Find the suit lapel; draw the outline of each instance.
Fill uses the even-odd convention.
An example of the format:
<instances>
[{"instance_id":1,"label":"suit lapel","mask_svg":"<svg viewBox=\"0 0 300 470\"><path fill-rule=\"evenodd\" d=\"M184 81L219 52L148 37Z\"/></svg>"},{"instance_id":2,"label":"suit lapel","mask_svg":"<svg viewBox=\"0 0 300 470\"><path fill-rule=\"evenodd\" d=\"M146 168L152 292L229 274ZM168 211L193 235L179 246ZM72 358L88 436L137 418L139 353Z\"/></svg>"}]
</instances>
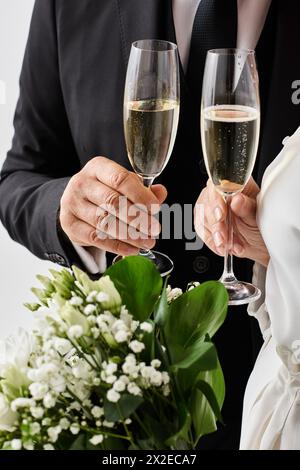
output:
<instances>
[{"instance_id":1,"label":"suit lapel","mask_svg":"<svg viewBox=\"0 0 300 470\"><path fill-rule=\"evenodd\" d=\"M158 39L163 37L164 24L163 13L163 2L159 0L113 0L115 1L118 13L120 25L120 30L125 66L127 67L131 46L132 43L140 39Z\"/></svg>"}]
</instances>

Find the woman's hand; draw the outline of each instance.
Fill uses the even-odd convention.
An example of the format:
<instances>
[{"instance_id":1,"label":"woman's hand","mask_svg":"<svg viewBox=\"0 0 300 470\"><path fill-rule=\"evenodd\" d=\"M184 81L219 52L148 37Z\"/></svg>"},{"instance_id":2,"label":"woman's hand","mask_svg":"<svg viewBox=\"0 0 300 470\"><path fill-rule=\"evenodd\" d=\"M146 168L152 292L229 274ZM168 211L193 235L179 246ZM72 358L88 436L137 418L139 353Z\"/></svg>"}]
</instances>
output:
<instances>
[{"instance_id":1,"label":"woman's hand","mask_svg":"<svg viewBox=\"0 0 300 470\"><path fill-rule=\"evenodd\" d=\"M232 220L234 229L233 246L231 251L236 257L247 258L258 262L264 266L267 266L269 259L269 254L258 228L256 220L256 198L260 190L252 177L243 192L233 197L231 202ZM195 221L195 227L199 236L204 235L203 240L208 247L217 254L224 255L227 242L226 209L226 205L221 195L216 191L212 182L208 180L206 188L202 190L197 203L204 205L204 228L200 226L201 222L198 218Z\"/></svg>"}]
</instances>

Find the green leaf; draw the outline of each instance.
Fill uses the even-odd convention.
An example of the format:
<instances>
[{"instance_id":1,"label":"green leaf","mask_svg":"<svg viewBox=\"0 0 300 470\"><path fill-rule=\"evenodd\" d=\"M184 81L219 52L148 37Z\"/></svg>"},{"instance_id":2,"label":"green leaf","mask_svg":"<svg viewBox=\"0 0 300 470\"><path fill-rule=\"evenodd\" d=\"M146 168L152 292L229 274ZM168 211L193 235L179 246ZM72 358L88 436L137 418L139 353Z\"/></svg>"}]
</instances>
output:
<instances>
[{"instance_id":1,"label":"green leaf","mask_svg":"<svg viewBox=\"0 0 300 470\"><path fill-rule=\"evenodd\" d=\"M125 258L112 266L104 274L110 276L121 296L123 302L136 320L143 321L147 320L151 315L161 292L162 286L162 279L154 264L141 256L131 256Z\"/></svg>"},{"instance_id":2,"label":"green leaf","mask_svg":"<svg viewBox=\"0 0 300 470\"><path fill-rule=\"evenodd\" d=\"M86 435L84 434L79 434L79 435L71 445L69 450L85 450L86 448Z\"/></svg>"},{"instance_id":3,"label":"green leaf","mask_svg":"<svg viewBox=\"0 0 300 470\"><path fill-rule=\"evenodd\" d=\"M24 303L23 305L28 309L33 312L35 312L40 309L41 305L37 303Z\"/></svg>"},{"instance_id":4,"label":"green leaf","mask_svg":"<svg viewBox=\"0 0 300 470\"><path fill-rule=\"evenodd\" d=\"M228 302L228 295L226 289L221 283L213 281L209 281L185 293L170 304L170 312L164 330L167 342L172 354L172 347L180 345L184 347L191 342L191 338L197 333L197 338L204 337L207 333L211 338L225 320Z\"/></svg>"},{"instance_id":5,"label":"green leaf","mask_svg":"<svg viewBox=\"0 0 300 470\"><path fill-rule=\"evenodd\" d=\"M172 365L172 369L186 369L196 363L198 370L210 370L216 368L217 364L217 355L215 347L212 342L204 342L203 339L195 342L193 345L181 352L182 355L185 355L184 359Z\"/></svg>"},{"instance_id":6,"label":"green leaf","mask_svg":"<svg viewBox=\"0 0 300 470\"><path fill-rule=\"evenodd\" d=\"M128 418L141 404L143 402L143 398L139 396L136 396L128 394L123 394L120 399L117 403L112 403L106 399L104 402L104 412L105 418L109 421L114 422L119 420Z\"/></svg>"},{"instance_id":7,"label":"green leaf","mask_svg":"<svg viewBox=\"0 0 300 470\"><path fill-rule=\"evenodd\" d=\"M211 408L214 413L215 417L224 425L223 421L220 408L215 394L214 391L210 385L206 382L202 380L199 380L196 385L197 389L201 391L206 398L209 403Z\"/></svg>"},{"instance_id":8,"label":"green leaf","mask_svg":"<svg viewBox=\"0 0 300 470\"><path fill-rule=\"evenodd\" d=\"M178 421L179 423L177 432L166 440L166 443L168 446L177 448L177 444L178 440L188 441L188 433L190 429L192 420L191 421L191 416L188 410L185 405L186 404L180 403L178 406Z\"/></svg>"},{"instance_id":9,"label":"green leaf","mask_svg":"<svg viewBox=\"0 0 300 470\"><path fill-rule=\"evenodd\" d=\"M155 307L154 312L154 320L157 325L162 326L165 324L169 313L169 307L167 299L167 295L166 291L168 278L168 276L165 281L164 287L160 297Z\"/></svg>"},{"instance_id":10,"label":"green leaf","mask_svg":"<svg viewBox=\"0 0 300 470\"><path fill-rule=\"evenodd\" d=\"M217 427L217 421L215 413L210 403L204 393L195 387L191 396L189 407L195 429L197 440L199 440L202 436L216 431ZM201 372L198 376L198 381L204 382L210 386L215 396L219 409L221 410L224 401L225 393L225 385L222 370L218 362L218 366L214 371Z\"/></svg>"}]
</instances>

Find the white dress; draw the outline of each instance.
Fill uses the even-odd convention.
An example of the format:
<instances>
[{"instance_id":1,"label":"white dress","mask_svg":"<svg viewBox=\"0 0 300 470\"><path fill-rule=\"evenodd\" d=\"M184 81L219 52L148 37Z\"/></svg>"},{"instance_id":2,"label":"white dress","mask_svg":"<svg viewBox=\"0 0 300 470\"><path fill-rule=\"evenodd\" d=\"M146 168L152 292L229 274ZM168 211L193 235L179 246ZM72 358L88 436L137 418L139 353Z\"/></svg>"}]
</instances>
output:
<instances>
[{"instance_id":1,"label":"white dress","mask_svg":"<svg viewBox=\"0 0 300 470\"><path fill-rule=\"evenodd\" d=\"M282 151L267 169L263 179L261 192L258 199L258 224L270 254L270 260L267 270L256 263L254 270L254 282L264 291L261 299L249 307L248 312L258 319L264 339L264 343L249 380L245 395L240 449L283 450L300 450L300 444L300 126L293 136L285 139Z\"/></svg>"}]
</instances>

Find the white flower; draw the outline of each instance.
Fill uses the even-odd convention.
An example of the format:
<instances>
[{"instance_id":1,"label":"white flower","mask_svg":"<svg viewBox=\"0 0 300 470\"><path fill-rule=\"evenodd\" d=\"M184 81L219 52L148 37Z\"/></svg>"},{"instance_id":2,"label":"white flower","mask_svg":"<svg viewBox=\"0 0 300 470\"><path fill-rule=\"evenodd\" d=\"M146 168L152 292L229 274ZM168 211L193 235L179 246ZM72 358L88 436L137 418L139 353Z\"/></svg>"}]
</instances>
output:
<instances>
[{"instance_id":1,"label":"white flower","mask_svg":"<svg viewBox=\"0 0 300 470\"><path fill-rule=\"evenodd\" d=\"M117 376L113 375L110 375L108 376L104 379L106 383L111 384L112 384L117 380Z\"/></svg>"},{"instance_id":2,"label":"white flower","mask_svg":"<svg viewBox=\"0 0 300 470\"><path fill-rule=\"evenodd\" d=\"M109 428L113 428L115 424L115 423L110 421L104 420L103 422L103 426Z\"/></svg>"},{"instance_id":3,"label":"white flower","mask_svg":"<svg viewBox=\"0 0 300 470\"><path fill-rule=\"evenodd\" d=\"M199 286L200 284L200 282L195 281L189 284L188 291L190 291L194 289L194 288Z\"/></svg>"},{"instance_id":4,"label":"white flower","mask_svg":"<svg viewBox=\"0 0 300 470\"><path fill-rule=\"evenodd\" d=\"M65 379L62 375L58 374L51 377L49 384L50 382L51 389L57 393L62 393L65 391L67 384Z\"/></svg>"},{"instance_id":5,"label":"white flower","mask_svg":"<svg viewBox=\"0 0 300 470\"><path fill-rule=\"evenodd\" d=\"M84 308L84 314L88 316L89 315L90 315L96 311L97 309L96 305L90 304L88 305Z\"/></svg>"},{"instance_id":6,"label":"white flower","mask_svg":"<svg viewBox=\"0 0 300 470\"><path fill-rule=\"evenodd\" d=\"M129 378L125 375L121 375L118 380L121 381L127 385L129 382Z\"/></svg>"},{"instance_id":7,"label":"white flower","mask_svg":"<svg viewBox=\"0 0 300 470\"><path fill-rule=\"evenodd\" d=\"M116 380L113 385L113 389L118 392L121 392L125 390L126 386L124 382L125 381L120 380Z\"/></svg>"},{"instance_id":8,"label":"white flower","mask_svg":"<svg viewBox=\"0 0 300 470\"><path fill-rule=\"evenodd\" d=\"M164 371L162 373L162 378L164 385L165 385L169 384L170 380L170 377L168 373Z\"/></svg>"},{"instance_id":9,"label":"white flower","mask_svg":"<svg viewBox=\"0 0 300 470\"><path fill-rule=\"evenodd\" d=\"M129 418L128 417L125 421L126 426L127 425L130 425L132 422L133 421Z\"/></svg>"},{"instance_id":10,"label":"white flower","mask_svg":"<svg viewBox=\"0 0 300 470\"><path fill-rule=\"evenodd\" d=\"M130 394L137 396L137 395L141 395L141 389L134 383L132 382L127 385L127 389Z\"/></svg>"},{"instance_id":11,"label":"white flower","mask_svg":"<svg viewBox=\"0 0 300 470\"><path fill-rule=\"evenodd\" d=\"M35 400L39 400L43 399L44 395L48 392L48 388L49 389L47 384L43 383L34 382L29 386L29 390L32 396Z\"/></svg>"},{"instance_id":12,"label":"white flower","mask_svg":"<svg viewBox=\"0 0 300 470\"><path fill-rule=\"evenodd\" d=\"M146 379L150 379L151 376L155 370L153 367L147 366L145 366L141 368L141 373L142 377Z\"/></svg>"},{"instance_id":13,"label":"white flower","mask_svg":"<svg viewBox=\"0 0 300 470\"><path fill-rule=\"evenodd\" d=\"M12 401L11 405L11 409L14 413L15 412L20 408L29 408L35 404L33 400L29 398L25 398L21 397Z\"/></svg>"},{"instance_id":14,"label":"white flower","mask_svg":"<svg viewBox=\"0 0 300 470\"><path fill-rule=\"evenodd\" d=\"M72 371L75 377L79 379L87 380L90 376L91 368L87 362L86 363L84 359L80 359L76 366L72 368Z\"/></svg>"},{"instance_id":15,"label":"white flower","mask_svg":"<svg viewBox=\"0 0 300 470\"><path fill-rule=\"evenodd\" d=\"M96 418L101 418L99 417L103 416L104 412L103 408L102 408L98 406L94 406L91 411L91 414Z\"/></svg>"},{"instance_id":16,"label":"white flower","mask_svg":"<svg viewBox=\"0 0 300 470\"><path fill-rule=\"evenodd\" d=\"M60 434L62 430L60 426L56 426L54 427L50 427L47 431L49 438L50 442L54 443L58 440L59 434Z\"/></svg>"},{"instance_id":17,"label":"white flower","mask_svg":"<svg viewBox=\"0 0 300 470\"><path fill-rule=\"evenodd\" d=\"M96 446L101 443L103 442L103 435L99 434L101 435L96 435L92 437L89 441L95 446Z\"/></svg>"},{"instance_id":18,"label":"white flower","mask_svg":"<svg viewBox=\"0 0 300 470\"><path fill-rule=\"evenodd\" d=\"M70 327L68 331L68 336L72 339L76 339L80 338L83 334L83 328L79 325L74 325Z\"/></svg>"},{"instance_id":19,"label":"white flower","mask_svg":"<svg viewBox=\"0 0 300 470\"><path fill-rule=\"evenodd\" d=\"M11 410L11 409L3 394L0 394L0 431L11 431L15 422L17 418L17 414Z\"/></svg>"},{"instance_id":20,"label":"white flower","mask_svg":"<svg viewBox=\"0 0 300 470\"><path fill-rule=\"evenodd\" d=\"M13 451L14 450L21 450L22 448L22 441L19 439L13 439L10 444Z\"/></svg>"},{"instance_id":21,"label":"white flower","mask_svg":"<svg viewBox=\"0 0 300 470\"><path fill-rule=\"evenodd\" d=\"M45 396L43 400L43 405L44 403L45 408L49 409L54 407L56 403L56 399L55 398L52 394L48 392Z\"/></svg>"},{"instance_id":22,"label":"white flower","mask_svg":"<svg viewBox=\"0 0 300 470\"><path fill-rule=\"evenodd\" d=\"M90 303L94 302L96 298L97 294L97 292L98 291L94 290L86 297L86 301Z\"/></svg>"},{"instance_id":23,"label":"white flower","mask_svg":"<svg viewBox=\"0 0 300 470\"><path fill-rule=\"evenodd\" d=\"M115 403L118 402L121 397L121 395L113 389L110 389L107 393L107 399L111 402Z\"/></svg>"},{"instance_id":24,"label":"white flower","mask_svg":"<svg viewBox=\"0 0 300 470\"><path fill-rule=\"evenodd\" d=\"M96 300L100 303L104 302L108 302L109 300L109 296L108 294L103 292L99 292L96 297Z\"/></svg>"},{"instance_id":25,"label":"white flower","mask_svg":"<svg viewBox=\"0 0 300 470\"><path fill-rule=\"evenodd\" d=\"M122 343L127 341L128 337L128 333L125 331L121 330L119 331L114 335L115 339L117 342L118 343Z\"/></svg>"},{"instance_id":26,"label":"white flower","mask_svg":"<svg viewBox=\"0 0 300 470\"><path fill-rule=\"evenodd\" d=\"M144 322L140 324L140 329L148 333L151 333L153 331L153 327L151 323L147 322Z\"/></svg>"},{"instance_id":27,"label":"white flower","mask_svg":"<svg viewBox=\"0 0 300 470\"><path fill-rule=\"evenodd\" d=\"M77 435L78 434L80 430L80 426L76 423L73 423L70 427L70 431L73 435Z\"/></svg>"},{"instance_id":28,"label":"white flower","mask_svg":"<svg viewBox=\"0 0 300 470\"><path fill-rule=\"evenodd\" d=\"M159 368L161 365L161 361L157 359L153 359L151 362L151 366L154 368Z\"/></svg>"},{"instance_id":29,"label":"white flower","mask_svg":"<svg viewBox=\"0 0 300 470\"><path fill-rule=\"evenodd\" d=\"M9 365L15 366L16 369L20 371L27 369L30 356L34 349L35 345L35 339L33 335L31 335L22 329L18 329L17 333L9 337L4 341L0 341L0 376L4 377L3 369L6 370ZM13 385L18 386L17 383Z\"/></svg>"},{"instance_id":30,"label":"white flower","mask_svg":"<svg viewBox=\"0 0 300 470\"><path fill-rule=\"evenodd\" d=\"M92 334L94 339L98 339L99 335L100 337L100 332L98 328L94 327L91 328L91 332Z\"/></svg>"},{"instance_id":31,"label":"white flower","mask_svg":"<svg viewBox=\"0 0 300 470\"><path fill-rule=\"evenodd\" d=\"M167 300L169 303L177 298L182 295L182 289L178 288L171 289L171 287L169 286L167 286L166 295L167 293Z\"/></svg>"},{"instance_id":32,"label":"white flower","mask_svg":"<svg viewBox=\"0 0 300 470\"><path fill-rule=\"evenodd\" d=\"M109 363L108 363L105 369L106 374L109 375L114 374L117 370L117 364L112 362L111 362Z\"/></svg>"},{"instance_id":33,"label":"white flower","mask_svg":"<svg viewBox=\"0 0 300 470\"><path fill-rule=\"evenodd\" d=\"M44 444L43 449L47 451L54 450L55 450L54 446L51 444Z\"/></svg>"},{"instance_id":34,"label":"white flower","mask_svg":"<svg viewBox=\"0 0 300 470\"><path fill-rule=\"evenodd\" d=\"M30 411L31 414L34 418L39 419L43 416L44 412L44 409L41 407L32 407L31 406Z\"/></svg>"},{"instance_id":35,"label":"white flower","mask_svg":"<svg viewBox=\"0 0 300 470\"><path fill-rule=\"evenodd\" d=\"M98 386L100 385L101 381L99 377L94 377L93 380L93 385Z\"/></svg>"},{"instance_id":36,"label":"white flower","mask_svg":"<svg viewBox=\"0 0 300 470\"><path fill-rule=\"evenodd\" d=\"M150 382L152 385L159 386L162 384L162 376L161 372L154 370L151 375L150 378Z\"/></svg>"},{"instance_id":37,"label":"white flower","mask_svg":"<svg viewBox=\"0 0 300 470\"><path fill-rule=\"evenodd\" d=\"M25 442L24 441L23 446L25 449L31 451L29 450L34 450L34 445L32 441L30 440L29 440Z\"/></svg>"},{"instance_id":38,"label":"white flower","mask_svg":"<svg viewBox=\"0 0 300 470\"><path fill-rule=\"evenodd\" d=\"M163 388L163 394L164 396L168 396L170 393L170 389L169 385L165 385Z\"/></svg>"},{"instance_id":39,"label":"white flower","mask_svg":"<svg viewBox=\"0 0 300 470\"><path fill-rule=\"evenodd\" d=\"M135 353L140 353L145 347L144 343L141 342L136 340L134 340L129 343L129 345L130 349Z\"/></svg>"},{"instance_id":40,"label":"white flower","mask_svg":"<svg viewBox=\"0 0 300 470\"><path fill-rule=\"evenodd\" d=\"M72 348L72 345L69 340L62 338L57 337L55 338L54 339L54 347L59 354L63 356L64 356L70 352Z\"/></svg>"},{"instance_id":41,"label":"white flower","mask_svg":"<svg viewBox=\"0 0 300 470\"><path fill-rule=\"evenodd\" d=\"M63 430L67 430L69 428L70 424L69 420L67 418L63 418L59 421L59 425L62 429Z\"/></svg>"},{"instance_id":42,"label":"white flower","mask_svg":"<svg viewBox=\"0 0 300 470\"><path fill-rule=\"evenodd\" d=\"M136 366L133 364L126 362L122 365L122 369L124 373L130 375L134 375L137 371L138 370Z\"/></svg>"},{"instance_id":43,"label":"white flower","mask_svg":"<svg viewBox=\"0 0 300 470\"><path fill-rule=\"evenodd\" d=\"M39 423L35 422L30 425L30 434L33 436L39 434L39 433L41 429L41 427Z\"/></svg>"},{"instance_id":44,"label":"white flower","mask_svg":"<svg viewBox=\"0 0 300 470\"><path fill-rule=\"evenodd\" d=\"M70 301L69 301L72 306L81 306L83 304L83 300L82 298L78 296L75 296L71 298Z\"/></svg>"}]
</instances>

